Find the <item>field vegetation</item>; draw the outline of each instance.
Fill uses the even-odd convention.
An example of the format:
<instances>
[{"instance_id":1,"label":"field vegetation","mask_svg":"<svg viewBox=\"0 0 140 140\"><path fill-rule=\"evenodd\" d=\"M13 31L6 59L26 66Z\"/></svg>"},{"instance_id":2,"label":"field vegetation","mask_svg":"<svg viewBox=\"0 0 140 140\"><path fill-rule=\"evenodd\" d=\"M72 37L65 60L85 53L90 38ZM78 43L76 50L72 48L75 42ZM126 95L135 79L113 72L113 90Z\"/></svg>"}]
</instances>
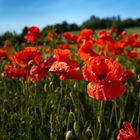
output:
<instances>
[{"instance_id":1,"label":"field vegetation","mask_svg":"<svg viewBox=\"0 0 140 140\"><path fill-rule=\"evenodd\" d=\"M42 32L35 25L24 30L24 32L19 36L13 37L9 32L2 37L0 53L0 123L0 139L3 140L116 140L139 140L140 134L140 56L139 52L140 44L140 28L127 29L120 33L116 29L100 30L98 31L86 28L74 33L69 32L57 33L54 28Z\"/></svg>"}]
</instances>

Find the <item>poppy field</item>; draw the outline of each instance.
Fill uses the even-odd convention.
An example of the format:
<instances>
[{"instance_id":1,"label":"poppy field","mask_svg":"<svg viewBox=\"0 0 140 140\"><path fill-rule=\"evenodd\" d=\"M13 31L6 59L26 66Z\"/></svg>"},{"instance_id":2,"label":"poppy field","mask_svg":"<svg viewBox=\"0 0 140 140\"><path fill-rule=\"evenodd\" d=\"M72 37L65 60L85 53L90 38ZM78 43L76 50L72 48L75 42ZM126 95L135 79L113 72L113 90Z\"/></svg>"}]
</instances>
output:
<instances>
[{"instance_id":1,"label":"poppy field","mask_svg":"<svg viewBox=\"0 0 140 140\"><path fill-rule=\"evenodd\" d=\"M75 35L69 32L58 34L54 31L50 32L46 31L45 37L42 37L39 27L33 26L28 28L26 35L24 37L24 41L19 46L13 45L15 44L1 46L0 51L0 106L0 139L5 140L88 140L140 140L140 48L140 34L129 34L124 31L118 35L117 29L102 30L97 33L90 29L84 29Z\"/></svg>"}]
</instances>

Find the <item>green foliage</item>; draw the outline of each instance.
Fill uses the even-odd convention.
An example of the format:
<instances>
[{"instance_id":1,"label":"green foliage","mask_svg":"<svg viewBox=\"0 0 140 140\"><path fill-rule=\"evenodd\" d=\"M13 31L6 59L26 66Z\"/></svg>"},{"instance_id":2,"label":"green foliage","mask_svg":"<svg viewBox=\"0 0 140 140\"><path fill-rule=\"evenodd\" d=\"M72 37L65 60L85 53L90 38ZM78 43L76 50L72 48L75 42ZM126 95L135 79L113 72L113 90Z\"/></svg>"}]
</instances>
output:
<instances>
[{"instance_id":1,"label":"green foliage","mask_svg":"<svg viewBox=\"0 0 140 140\"><path fill-rule=\"evenodd\" d=\"M11 139L15 140L32 139L42 140L48 139L52 140L65 139L65 137L72 137L72 139L83 140L100 140L104 139L113 140L117 135L123 121L128 120L135 125L135 130L139 131L139 127L140 123L139 121L140 109L140 100L139 93L136 87L132 83L126 83L127 88L127 92L121 97L114 101L96 101L89 98L86 92L86 81L81 81L67 80L64 82L60 82L53 75L50 77L46 77L46 79L41 81L36 85L32 83L25 83L17 79L14 81L11 79L2 79L0 89L1 94L0 97L0 139ZM65 136L70 135L72 136Z\"/></svg>"}]
</instances>

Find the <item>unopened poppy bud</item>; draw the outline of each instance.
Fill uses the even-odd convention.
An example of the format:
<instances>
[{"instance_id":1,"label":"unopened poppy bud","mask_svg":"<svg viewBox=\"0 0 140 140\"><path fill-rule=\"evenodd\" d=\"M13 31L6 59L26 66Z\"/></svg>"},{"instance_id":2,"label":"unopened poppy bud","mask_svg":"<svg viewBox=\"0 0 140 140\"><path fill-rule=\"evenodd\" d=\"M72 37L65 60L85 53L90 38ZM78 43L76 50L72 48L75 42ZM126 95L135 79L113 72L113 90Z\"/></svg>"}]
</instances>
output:
<instances>
[{"instance_id":1,"label":"unopened poppy bud","mask_svg":"<svg viewBox=\"0 0 140 140\"><path fill-rule=\"evenodd\" d=\"M73 135L72 134L72 130L71 132L70 130L66 132L65 140L72 140Z\"/></svg>"}]
</instances>

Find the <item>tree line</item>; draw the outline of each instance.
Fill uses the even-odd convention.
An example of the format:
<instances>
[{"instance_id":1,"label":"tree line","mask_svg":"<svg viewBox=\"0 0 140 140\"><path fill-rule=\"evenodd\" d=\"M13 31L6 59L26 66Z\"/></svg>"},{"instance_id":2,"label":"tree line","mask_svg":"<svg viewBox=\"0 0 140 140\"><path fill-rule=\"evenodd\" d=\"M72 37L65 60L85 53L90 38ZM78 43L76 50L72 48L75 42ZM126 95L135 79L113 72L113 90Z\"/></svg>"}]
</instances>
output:
<instances>
[{"instance_id":1,"label":"tree line","mask_svg":"<svg viewBox=\"0 0 140 140\"><path fill-rule=\"evenodd\" d=\"M46 36L46 33L53 30L56 32L54 33L62 33L68 31L78 31L85 28L94 29L92 30L101 29L105 29L114 28L118 29L118 32L122 32L125 28L136 27L140 27L140 18L135 19L129 18L122 20L120 16L116 16L103 18L100 18L93 15L89 19L85 21L80 25L79 25L75 23L71 23L71 24L66 21L64 21L61 23L57 23L53 25L48 25L41 30L42 35ZM24 35L27 33L28 27L24 27L20 35L15 32L8 32L10 31L3 33L5 34L0 35L0 46L2 46L4 41L10 39L10 42L14 43L18 41L19 42L24 42Z\"/></svg>"},{"instance_id":2,"label":"tree line","mask_svg":"<svg viewBox=\"0 0 140 140\"><path fill-rule=\"evenodd\" d=\"M139 26L140 28L140 18L135 19L129 18L122 20L120 16L116 16L115 18L115 16L111 17L101 18L95 16L91 16L88 20L84 21L81 25L77 25L76 23L69 24L68 22L64 21L62 23L58 24L58 23L54 25L46 26L42 31L42 32L47 30L45 29L55 28L57 33L61 33L67 31L78 31L82 29L87 28L95 30L98 29L102 29L115 28L119 30L125 30L123 29L133 27L137 27Z\"/></svg>"}]
</instances>

